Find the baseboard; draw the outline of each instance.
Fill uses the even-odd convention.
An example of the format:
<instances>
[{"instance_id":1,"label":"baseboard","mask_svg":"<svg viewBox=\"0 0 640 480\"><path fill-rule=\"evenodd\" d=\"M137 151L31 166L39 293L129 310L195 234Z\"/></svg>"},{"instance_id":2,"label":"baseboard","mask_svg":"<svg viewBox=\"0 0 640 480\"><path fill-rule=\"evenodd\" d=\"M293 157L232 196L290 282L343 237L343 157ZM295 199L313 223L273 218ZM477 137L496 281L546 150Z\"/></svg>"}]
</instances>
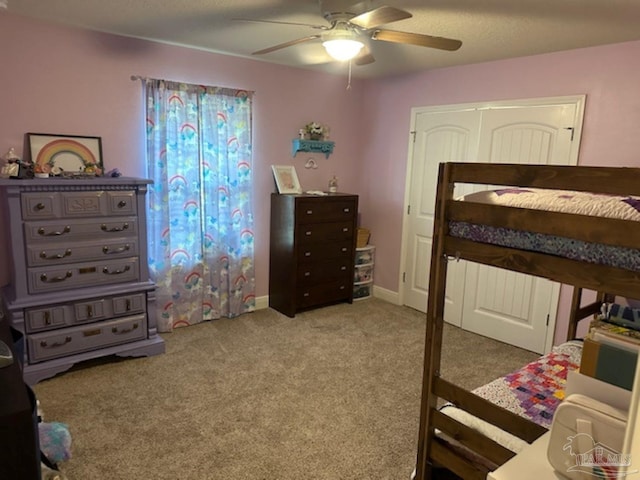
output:
<instances>
[{"instance_id":1,"label":"baseboard","mask_svg":"<svg viewBox=\"0 0 640 480\"><path fill-rule=\"evenodd\" d=\"M269 299L268 295L264 295L266 296L256 297L255 302L255 309L258 310L265 309L269 308Z\"/></svg>"},{"instance_id":2,"label":"baseboard","mask_svg":"<svg viewBox=\"0 0 640 480\"><path fill-rule=\"evenodd\" d=\"M398 293L375 285L373 287L373 296L380 299L396 305L400 305L400 298Z\"/></svg>"},{"instance_id":3,"label":"baseboard","mask_svg":"<svg viewBox=\"0 0 640 480\"><path fill-rule=\"evenodd\" d=\"M380 299L396 305L400 305L399 300L399 293L374 285L373 288L373 297L380 298ZM255 304L255 310L259 310L269 308L269 299L268 294L264 296L256 297Z\"/></svg>"}]
</instances>

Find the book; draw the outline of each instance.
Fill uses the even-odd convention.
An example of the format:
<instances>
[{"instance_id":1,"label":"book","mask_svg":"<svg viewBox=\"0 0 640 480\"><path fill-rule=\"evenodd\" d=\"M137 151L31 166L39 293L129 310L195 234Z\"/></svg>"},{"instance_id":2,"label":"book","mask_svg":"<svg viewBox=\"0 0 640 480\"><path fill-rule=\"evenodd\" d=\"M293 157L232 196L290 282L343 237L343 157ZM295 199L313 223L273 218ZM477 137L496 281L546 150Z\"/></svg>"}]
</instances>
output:
<instances>
[{"instance_id":1,"label":"book","mask_svg":"<svg viewBox=\"0 0 640 480\"><path fill-rule=\"evenodd\" d=\"M636 344L640 345L640 331L629 328L619 325L613 324L604 320L598 320L600 319L591 321L589 332L599 332L604 335L611 336Z\"/></svg>"},{"instance_id":2,"label":"book","mask_svg":"<svg viewBox=\"0 0 640 480\"><path fill-rule=\"evenodd\" d=\"M591 339L598 342L618 347L619 348L636 353L640 350L640 343L631 342L628 338L618 336L614 334L607 335L598 330L594 330L590 335Z\"/></svg>"},{"instance_id":3,"label":"book","mask_svg":"<svg viewBox=\"0 0 640 480\"><path fill-rule=\"evenodd\" d=\"M580 373L591 377L628 390L632 390L633 386L640 345L635 351L627 346L623 348L613 344L601 342L588 337L584 341L583 349L580 367Z\"/></svg>"}]
</instances>

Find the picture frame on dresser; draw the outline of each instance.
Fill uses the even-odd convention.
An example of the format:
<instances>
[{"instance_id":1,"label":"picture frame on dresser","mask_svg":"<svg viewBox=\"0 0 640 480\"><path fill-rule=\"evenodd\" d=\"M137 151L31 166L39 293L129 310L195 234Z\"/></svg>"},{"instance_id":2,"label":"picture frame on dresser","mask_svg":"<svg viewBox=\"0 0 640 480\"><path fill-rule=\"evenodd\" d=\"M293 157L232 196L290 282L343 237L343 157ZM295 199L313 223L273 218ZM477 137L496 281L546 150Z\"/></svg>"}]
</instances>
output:
<instances>
[{"instance_id":1,"label":"picture frame on dresser","mask_svg":"<svg viewBox=\"0 0 640 480\"><path fill-rule=\"evenodd\" d=\"M92 176L101 175L104 170L102 154L102 146L101 137L42 133L34 133L28 132L26 136L26 144L30 160L36 170L57 175L86 176Z\"/></svg>"},{"instance_id":2,"label":"picture frame on dresser","mask_svg":"<svg viewBox=\"0 0 640 480\"><path fill-rule=\"evenodd\" d=\"M288 165L272 165L274 177L279 194L299 194L303 192L294 166Z\"/></svg>"}]
</instances>

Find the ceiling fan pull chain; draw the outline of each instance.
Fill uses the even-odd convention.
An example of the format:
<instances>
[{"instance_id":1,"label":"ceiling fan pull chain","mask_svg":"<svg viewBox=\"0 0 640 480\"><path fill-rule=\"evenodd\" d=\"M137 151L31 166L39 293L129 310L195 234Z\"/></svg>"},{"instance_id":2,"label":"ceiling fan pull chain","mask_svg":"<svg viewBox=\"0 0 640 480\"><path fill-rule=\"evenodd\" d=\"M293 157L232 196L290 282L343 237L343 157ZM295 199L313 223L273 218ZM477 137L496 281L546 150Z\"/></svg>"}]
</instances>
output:
<instances>
[{"instance_id":1,"label":"ceiling fan pull chain","mask_svg":"<svg viewBox=\"0 0 640 480\"><path fill-rule=\"evenodd\" d=\"M350 59L348 62L348 81L347 88L345 89L350 90L351 88L351 76L352 62Z\"/></svg>"}]
</instances>

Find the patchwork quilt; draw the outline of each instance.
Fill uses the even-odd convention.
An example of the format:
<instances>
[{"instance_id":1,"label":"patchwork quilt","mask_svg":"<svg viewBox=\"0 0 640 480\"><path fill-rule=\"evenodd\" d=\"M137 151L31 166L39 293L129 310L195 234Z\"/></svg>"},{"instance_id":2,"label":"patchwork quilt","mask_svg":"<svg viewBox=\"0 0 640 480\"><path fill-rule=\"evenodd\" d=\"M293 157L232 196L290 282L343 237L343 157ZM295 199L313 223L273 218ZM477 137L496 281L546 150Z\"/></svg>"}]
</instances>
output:
<instances>
[{"instance_id":1,"label":"patchwork quilt","mask_svg":"<svg viewBox=\"0 0 640 480\"><path fill-rule=\"evenodd\" d=\"M564 397L565 386L568 372L579 368L582 351L582 341L570 341L555 347L547 354L517 370L476 389L472 393L546 428L550 427L556 409ZM442 407L441 411L464 424L478 430L506 448L518 453L528 443L450 404Z\"/></svg>"},{"instance_id":2,"label":"patchwork quilt","mask_svg":"<svg viewBox=\"0 0 640 480\"><path fill-rule=\"evenodd\" d=\"M550 427L556 408L564 398L564 393L568 371L579 369L582 347L582 342L573 341L554 347L552 351L518 370L474 390L473 393L491 402L532 421L546 428Z\"/></svg>"}]
</instances>

